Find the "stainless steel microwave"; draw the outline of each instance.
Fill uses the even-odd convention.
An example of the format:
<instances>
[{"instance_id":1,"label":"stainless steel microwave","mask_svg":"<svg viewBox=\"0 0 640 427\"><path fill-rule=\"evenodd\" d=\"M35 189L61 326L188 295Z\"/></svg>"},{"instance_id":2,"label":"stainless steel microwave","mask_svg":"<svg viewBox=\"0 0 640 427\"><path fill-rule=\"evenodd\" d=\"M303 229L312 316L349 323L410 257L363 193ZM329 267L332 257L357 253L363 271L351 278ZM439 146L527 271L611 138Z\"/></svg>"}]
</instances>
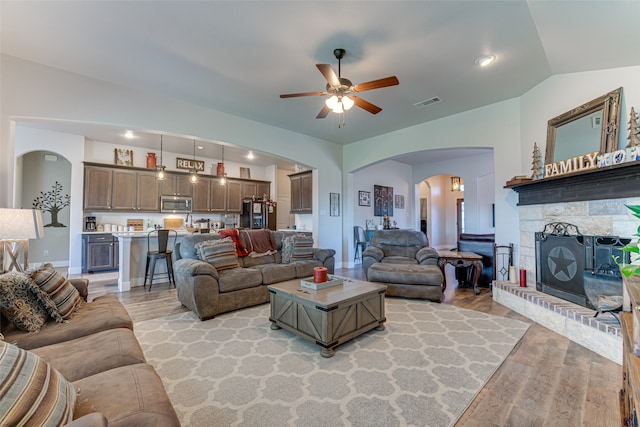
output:
<instances>
[{"instance_id":1,"label":"stainless steel microwave","mask_svg":"<svg viewBox=\"0 0 640 427\"><path fill-rule=\"evenodd\" d=\"M160 203L161 212L174 213L192 213L192 197L188 196L174 196L164 195L166 196L161 196Z\"/></svg>"}]
</instances>

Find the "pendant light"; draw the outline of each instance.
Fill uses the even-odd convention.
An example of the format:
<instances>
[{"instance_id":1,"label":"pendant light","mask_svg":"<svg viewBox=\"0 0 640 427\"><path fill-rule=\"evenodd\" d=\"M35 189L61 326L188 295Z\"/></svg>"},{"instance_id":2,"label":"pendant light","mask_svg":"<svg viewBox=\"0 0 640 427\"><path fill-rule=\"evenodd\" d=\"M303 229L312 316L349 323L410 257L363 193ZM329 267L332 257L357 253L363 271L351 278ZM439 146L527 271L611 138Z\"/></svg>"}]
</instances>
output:
<instances>
[{"instance_id":1,"label":"pendant light","mask_svg":"<svg viewBox=\"0 0 640 427\"><path fill-rule=\"evenodd\" d=\"M226 184L226 180L227 174L225 173L224 164L224 145L220 148L222 149L221 162L218 163L217 170L217 175L220 179L219 178L219 183L220 185L224 185Z\"/></svg>"},{"instance_id":2,"label":"pendant light","mask_svg":"<svg viewBox=\"0 0 640 427\"><path fill-rule=\"evenodd\" d=\"M198 178L196 164L195 154L196 146L196 142L194 138L193 143L193 166L189 173L189 179L192 184L194 184L198 182Z\"/></svg>"},{"instance_id":3,"label":"pendant light","mask_svg":"<svg viewBox=\"0 0 640 427\"><path fill-rule=\"evenodd\" d=\"M461 189L461 178L458 176L452 176L451 179L451 191L460 191Z\"/></svg>"},{"instance_id":4,"label":"pendant light","mask_svg":"<svg viewBox=\"0 0 640 427\"><path fill-rule=\"evenodd\" d=\"M161 134L160 139L161 145L160 160L160 164L156 166L156 179L159 180L164 180L166 176L165 171L165 167L163 164L163 138Z\"/></svg>"}]
</instances>

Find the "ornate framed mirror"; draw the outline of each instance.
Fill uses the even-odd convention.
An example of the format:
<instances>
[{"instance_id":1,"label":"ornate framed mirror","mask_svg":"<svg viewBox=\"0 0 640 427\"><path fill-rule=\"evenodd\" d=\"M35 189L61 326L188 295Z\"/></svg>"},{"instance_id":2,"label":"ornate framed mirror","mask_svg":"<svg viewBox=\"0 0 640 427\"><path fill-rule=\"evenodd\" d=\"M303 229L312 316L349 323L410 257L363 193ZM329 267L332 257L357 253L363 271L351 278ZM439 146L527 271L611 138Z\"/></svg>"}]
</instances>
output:
<instances>
[{"instance_id":1,"label":"ornate framed mirror","mask_svg":"<svg viewBox=\"0 0 640 427\"><path fill-rule=\"evenodd\" d=\"M611 152L617 150L619 121L620 121L620 106L622 87L608 93L549 120L547 131L547 139L545 155L545 164L549 164L596 151L603 153Z\"/></svg>"}]
</instances>

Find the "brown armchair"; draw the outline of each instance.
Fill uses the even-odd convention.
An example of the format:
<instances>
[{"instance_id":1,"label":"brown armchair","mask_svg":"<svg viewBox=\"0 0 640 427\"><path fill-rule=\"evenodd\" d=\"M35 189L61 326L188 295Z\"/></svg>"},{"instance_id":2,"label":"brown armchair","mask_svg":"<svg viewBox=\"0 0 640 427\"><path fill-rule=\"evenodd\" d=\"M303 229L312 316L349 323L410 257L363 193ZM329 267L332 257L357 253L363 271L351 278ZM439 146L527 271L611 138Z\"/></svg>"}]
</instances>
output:
<instances>
[{"instance_id":1,"label":"brown armchair","mask_svg":"<svg viewBox=\"0 0 640 427\"><path fill-rule=\"evenodd\" d=\"M379 230L374 233L368 246L363 253L363 267L367 281L384 283L387 287L386 295L414 298L422 298L440 302L442 298L442 287L444 280L442 273L438 265L438 255L436 250L430 247L427 237L421 232L413 230Z\"/></svg>"}]
</instances>

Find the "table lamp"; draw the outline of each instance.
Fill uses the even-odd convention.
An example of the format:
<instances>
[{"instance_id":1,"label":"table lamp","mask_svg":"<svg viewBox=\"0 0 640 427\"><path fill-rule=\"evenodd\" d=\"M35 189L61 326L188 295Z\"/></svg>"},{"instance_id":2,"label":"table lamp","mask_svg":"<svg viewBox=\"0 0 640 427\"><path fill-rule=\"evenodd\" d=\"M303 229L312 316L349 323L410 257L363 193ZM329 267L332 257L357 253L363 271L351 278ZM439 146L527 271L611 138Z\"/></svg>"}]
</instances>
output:
<instances>
[{"instance_id":1,"label":"table lamp","mask_svg":"<svg viewBox=\"0 0 640 427\"><path fill-rule=\"evenodd\" d=\"M10 209L2 208L0 211L0 270L5 271L9 271L13 269L23 272L28 269L28 255L29 239L38 239L44 237L44 232L42 214L40 210L30 209ZM8 267L5 269L5 252L8 256ZM22 265L19 263L22 255Z\"/></svg>"}]
</instances>

